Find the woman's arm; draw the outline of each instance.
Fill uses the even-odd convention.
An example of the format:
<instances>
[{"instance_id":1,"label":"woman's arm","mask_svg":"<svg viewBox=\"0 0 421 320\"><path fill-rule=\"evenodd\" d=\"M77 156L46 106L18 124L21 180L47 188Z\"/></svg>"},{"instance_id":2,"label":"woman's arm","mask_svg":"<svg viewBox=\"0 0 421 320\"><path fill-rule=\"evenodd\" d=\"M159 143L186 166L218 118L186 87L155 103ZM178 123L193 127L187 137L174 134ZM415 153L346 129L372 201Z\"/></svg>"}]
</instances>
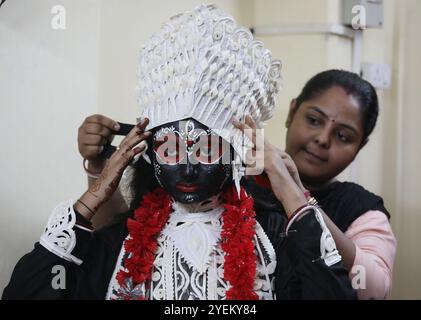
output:
<instances>
[{"instance_id":1,"label":"woman's arm","mask_svg":"<svg viewBox=\"0 0 421 320\"><path fill-rule=\"evenodd\" d=\"M108 142L112 140L113 134L120 129L119 123L103 115L96 114L86 118L78 129L78 150L84 160L83 165L88 176L88 188L91 188L96 182L104 168L107 162L102 153L104 147ZM113 221L116 214L127 211L127 206L118 187L110 199L100 207L91 221L94 229L99 229L110 224Z\"/></svg>"},{"instance_id":2,"label":"woman's arm","mask_svg":"<svg viewBox=\"0 0 421 320\"><path fill-rule=\"evenodd\" d=\"M90 221L100 207L110 199L117 187L123 172L135 155L143 151L146 146L135 146L150 136L150 132L143 133L148 123L148 118L134 128L121 143L119 149L111 156L98 179L76 202L70 201L61 203L54 209L43 234L32 252L26 255L19 261L14 270L9 284L3 294L3 299L60 299L73 298L75 284L80 282L80 275L83 275L82 268L90 268L83 264L84 257L89 254L89 247L92 229ZM60 275L54 274L61 271L63 277L64 287L55 282L60 279Z\"/></svg>"},{"instance_id":3,"label":"woman's arm","mask_svg":"<svg viewBox=\"0 0 421 320\"><path fill-rule=\"evenodd\" d=\"M349 238L355 245L356 250L353 265L349 273L350 279L358 285L358 297L361 299L385 299L389 297L392 285L392 275L397 243L389 222L385 214L379 211L368 211L353 222L344 235Z\"/></svg>"},{"instance_id":4,"label":"woman's arm","mask_svg":"<svg viewBox=\"0 0 421 320\"><path fill-rule=\"evenodd\" d=\"M51 300L68 299L72 299L75 292L75 288L80 285L80 276L84 274L79 268L85 267L63 258L63 254L58 255L47 249L37 241L31 252L22 257L16 265L14 269L9 283L5 288L2 295L2 300L32 300L47 299ZM91 235L90 231L86 229L86 223L83 229L77 227L77 219L83 220L84 219L76 214L75 220L69 222L67 230L75 233L69 237L69 241L74 240L76 245L68 254L77 259L83 262L87 254L91 240ZM44 235L49 235L48 225ZM71 210L71 203L68 208Z\"/></svg>"},{"instance_id":5,"label":"woman's arm","mask_svg":"<svg viewBox=\"0 0 421 320\"><path fill-rule=\"evenodd\" d=\"M327 215L320 209L323 213L323 218L335 241L338 251L342 257L343 265L348 271L350 280L354 283L358 293L359 299L386 299L390 294L392 282L392 278L393 264L396 251L396 240L391 229L390 224L385 214L379 211L370 211L364 214L354 221L344 234Z\"/></svg>"},{"instance_id":6,"label":"woman's arm","mask_svg":"<svg viewBox=\"0 0 421 320\"><path fill-rule=\"evenodd\" d=\"M91 220L94 229L97 230L107 226L111 224L114 220L117 215L128 210L128 206L124 199L119 186L115 191L110 199L100 207ZM87 165L89 171L97 173L98 177L95 177L91 175L88 175L88 188L90 188L94 185L101 173L105 166L106 161L104 161L100 164L92 165L90 160Z\"/></svg>"},{"instance_id":7,"label":"woman's arm","mask_svg":"<svg viewBox=\"0 0 421 320\"><path fill-rule=\"evenodd\" d=\"M277 275L281 278L277 280L282 283L286 277L287 283L278 287L277 291L279 298L292 299L302 299L319 300L321 299L340 300L357 299L357 292L352 288L351 282L348 277L348 273L341 262L340 257L333 243L329 240L329 236L326 231L327 227L321 224L316 212L310 211L291 224L283 245L277 252L278 256L278 270Z\"/></svg>"},{"instance_id":8,"label":"woman's arm","mask_svg":"<svg viewBox=\"0 0 421 320\"><path fill-rule=\"evenodd\" d=\"M333 237L340 254L341 254L344 267L349 271L350 271L354 263L356 251L356 247L353 241L348 238L335 224L326 214L321 208L323 214L323 218Z\"/></svg>"},{"instance_id":9,"label":"woman's arm","mask_svg":"<svg viewBox=\"0 0 421 320\"><path fill-rule=\"evenodd\" d=\"M149 121L146 117L144 120L135 126L125 138L124 138L116 152L115 151L106 162L105 166L98 178L93 183L89 188L79 199L73 207L84 216L87 220L91 221L94 216L103 204L110 200L117 188L122 177L124 171L136 155L144 151L146 144L139 144L149 138L152 133L144 131Z\"/></svg>"}]
</instances>

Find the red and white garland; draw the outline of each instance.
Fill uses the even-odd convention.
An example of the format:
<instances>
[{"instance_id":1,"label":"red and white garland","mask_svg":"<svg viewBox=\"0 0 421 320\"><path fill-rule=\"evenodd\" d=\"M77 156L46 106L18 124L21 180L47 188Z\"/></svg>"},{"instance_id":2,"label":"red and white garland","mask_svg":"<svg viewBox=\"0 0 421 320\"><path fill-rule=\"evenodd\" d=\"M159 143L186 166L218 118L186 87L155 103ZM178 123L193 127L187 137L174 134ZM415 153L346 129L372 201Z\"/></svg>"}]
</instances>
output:
<instances>
[{"instance_id":1,"label":"red and white garland","mask_svg":"<svg viewBox=\"0 0 421 320\"><path fill-rule=\"evenodd\" d=\"M224 252L224 278L232 286L226 293L226 298L236 300L248 300L259 299L253 289L256 272L257 259L254 250L253 238L255 234L255 212L253 206L253 200L241 187L240 198L238 198L236 188L227 188L223 195L225 210L222 215L223 223L221 237L221 247ZM158 245L156 240L167 222L172 209L171 197L160 187L144 196L141 206L134 213L134 219L128 219L127 224L130 236L124 245L129 256L124 262L124 266L127 271L120 270L116 276L120 287L124 287L129 279L135 287L144 282L146 289L150 287L151 277L155 255ZM139 299L146 299L142 295Z\"/></svg>"}]
</instances>

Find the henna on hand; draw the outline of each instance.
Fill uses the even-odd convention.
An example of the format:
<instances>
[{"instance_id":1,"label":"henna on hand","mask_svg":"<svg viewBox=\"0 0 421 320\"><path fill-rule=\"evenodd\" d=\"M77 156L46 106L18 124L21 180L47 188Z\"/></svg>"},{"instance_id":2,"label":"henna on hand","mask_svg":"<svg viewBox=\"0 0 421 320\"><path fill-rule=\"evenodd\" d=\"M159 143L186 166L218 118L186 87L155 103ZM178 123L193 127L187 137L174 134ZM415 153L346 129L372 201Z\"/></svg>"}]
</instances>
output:
<instances>
[{"instance_id":1,"label":"henna on hand","mask_svg":"<svg viewBox=\"0 0 421 320\"><path fill-rule=\"evenodd\" d=\"M143 129L148 123L146 119L142 124L138 124L127 136L121 143L119 149L111 157L107 162L100 176L81 198L95 213L98 210L100 206L110 199L118 186L124 171L130 163L136 154L137 154L144 150L145 146L141 147L134 147L144 140L145 140L150 136L150 132L144 133ZM89 219L93 217L86 213Z\"/></svg>"}]
</instances>

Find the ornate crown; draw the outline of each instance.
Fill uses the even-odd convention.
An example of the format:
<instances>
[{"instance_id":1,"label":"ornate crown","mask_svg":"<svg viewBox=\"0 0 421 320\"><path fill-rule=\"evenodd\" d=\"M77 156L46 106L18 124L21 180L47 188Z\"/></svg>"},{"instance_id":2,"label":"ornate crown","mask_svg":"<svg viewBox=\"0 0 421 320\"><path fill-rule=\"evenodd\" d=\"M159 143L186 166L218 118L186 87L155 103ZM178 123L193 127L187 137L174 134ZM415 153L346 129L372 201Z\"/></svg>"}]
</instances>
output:
<instances>
[{"instance_id":1,"label":"ornate crown","mask_svg":"<svg viewBox=\"0 0 421 320\"><path fill-rule=\"evenodd\" d=\"M191 117L207 126L231 144L240 156L244 153L244 144L242 132L234 127L230 121L233 116L240 120L250 114L260 128L264 122L272 117L275 104L275 96L281 86L281 61L272 59L271 51L264 48L260 41L254 41L251 33L248 29L237 26L233 18L215 7L201 5L191 12L176 15L163 25L160 32L153 35L148 44L142 48L139 59L138 81L138 102L141 108L141 117L148 117L150 121L147 131L163 124Z\"/></svg>"}]
</instances>

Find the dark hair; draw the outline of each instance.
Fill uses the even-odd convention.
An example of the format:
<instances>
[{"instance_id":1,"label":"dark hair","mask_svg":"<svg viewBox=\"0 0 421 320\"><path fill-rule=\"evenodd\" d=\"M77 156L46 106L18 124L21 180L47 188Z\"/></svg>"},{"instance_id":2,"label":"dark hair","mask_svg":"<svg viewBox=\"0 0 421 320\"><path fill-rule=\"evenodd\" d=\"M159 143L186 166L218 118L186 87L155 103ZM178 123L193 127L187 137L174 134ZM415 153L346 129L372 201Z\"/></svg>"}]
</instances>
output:
<instances>
[{"instance_id":1,"label":"dark hair","mask_svg":"<svg viewBox=\"0 0 421 320\"><path fill-rule=\"evenodd\" d=\"M367 139L374 129L376 124L379 110L377 94L374 87L367 81L363 79L357 74L343 70L329 70L317 74L308 81L297 98L295 112L303 102L315 98L334 86L338 86L344 89L348 94L352 94L358 101L360 106L363 117L363 126L364 130L363 137L363 142Z\"/></svg>"}]
</instances>

